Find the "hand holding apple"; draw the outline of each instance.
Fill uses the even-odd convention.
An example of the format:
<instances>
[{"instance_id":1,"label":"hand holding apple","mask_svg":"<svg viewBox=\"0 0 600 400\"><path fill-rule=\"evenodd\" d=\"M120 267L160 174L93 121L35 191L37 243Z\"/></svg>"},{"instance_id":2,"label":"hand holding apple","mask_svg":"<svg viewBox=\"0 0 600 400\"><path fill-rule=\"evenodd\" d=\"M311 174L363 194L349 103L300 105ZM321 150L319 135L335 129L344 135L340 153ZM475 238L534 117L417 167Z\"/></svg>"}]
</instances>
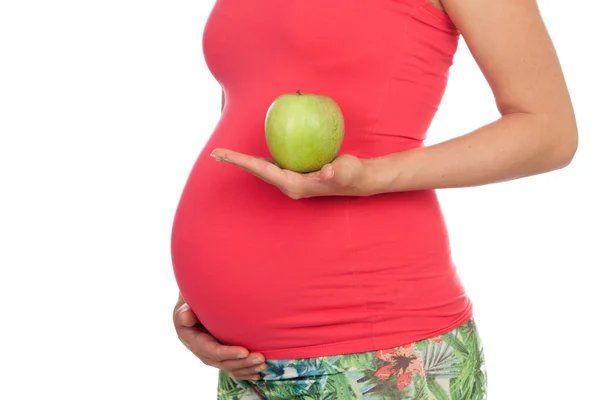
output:
<instances>
[{"instance_id":1,"label":"hand holding apple","mask_svg":"<svg viewBox=\"0 0 600 400\"><path fill-rule=\"evenodd\" d=\"M359 191L361 181L364 177L364 164L362 160L347 154L336 157L343 142L345 125L343 115L340 108L334 100L327 96L312 94L302 94L299 89L295 94L283 94L274 101L268 109L265 121L265 131L267 146L274 160L247 155L227 149L215 149L211 154L216 160L233 164L251 173L261 179L277 187L291 198L296 199L319 196L362 195Z\"/></svg>"},{"instance_id":2,"label":"hand holding apple","mask_svg":"<svg viewBox=\"0 0 600 400\"><path fill-rule=\"evenodd\" d=\"M210 155L218 161L229 163L234 165L277 187L290 198L298 199L322 196L342 196L346 195L355 196L364 195L361 191L366 174L363 161L353 156L345 154L339 156L330 163L325 164L322 169L309 173L300 173L281 168L272 161L264 158L252 156L225 149L215 149Z\"/></svg>"}]
</instances>

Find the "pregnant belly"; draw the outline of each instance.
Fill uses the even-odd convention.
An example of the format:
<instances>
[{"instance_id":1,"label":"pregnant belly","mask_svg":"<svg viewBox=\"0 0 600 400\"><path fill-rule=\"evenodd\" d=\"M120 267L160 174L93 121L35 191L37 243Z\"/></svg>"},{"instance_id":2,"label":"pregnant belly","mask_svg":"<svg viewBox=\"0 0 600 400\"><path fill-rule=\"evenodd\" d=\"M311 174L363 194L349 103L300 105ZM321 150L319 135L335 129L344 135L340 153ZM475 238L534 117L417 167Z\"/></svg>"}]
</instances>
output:
<instances>
[{"instance_id":1,"label":"pregnant belly","mask_svg":"<svg viewBox=\"0 0 600 400\"><path fill-rule=\"evenodd\" d=\"M288 198L276 189L252 176L229 165L219 165L218 174L212 170L212 161L201 156L188 180L175 217L172 236L172 258L175 275L182 294L207 329L223 343L244 346L251 350L264 352L323 346L336 342L350 343L365 340L384 331L386 321L424 307L422 291L428 292L427 302L443 308L460 294L460 284L448 291L448 282L456 281L450 261L446 231L434 192L418 192L360 198L320 198L297 201Z\"/></svg>"}]
</instances>

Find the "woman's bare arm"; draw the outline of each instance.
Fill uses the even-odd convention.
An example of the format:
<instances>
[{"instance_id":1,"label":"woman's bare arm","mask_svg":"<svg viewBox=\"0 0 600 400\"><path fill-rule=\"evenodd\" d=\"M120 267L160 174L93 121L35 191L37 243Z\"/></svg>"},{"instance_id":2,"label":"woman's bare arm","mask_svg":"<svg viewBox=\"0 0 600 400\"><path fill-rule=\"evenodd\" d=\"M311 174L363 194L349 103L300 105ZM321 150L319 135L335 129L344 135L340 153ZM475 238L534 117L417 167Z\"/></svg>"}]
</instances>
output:
<instances>
[{"instance_id":1,"label":"woman's bare arm","mask_svg":"<svg viewBox=\"0 0 600 400\"><path fill-rule=\"evenodd\" d=\"M410 190L475 186L520 178L558 169L570 164L578 145L578 132L572 104L556 52L535 0L505 0L498 2L475 0L443 0L444 7L457 26L492 90L501 116L498 120L467 134L435 145L367 160L362 191L367 194Z\"/></svg>"}]
</instances>

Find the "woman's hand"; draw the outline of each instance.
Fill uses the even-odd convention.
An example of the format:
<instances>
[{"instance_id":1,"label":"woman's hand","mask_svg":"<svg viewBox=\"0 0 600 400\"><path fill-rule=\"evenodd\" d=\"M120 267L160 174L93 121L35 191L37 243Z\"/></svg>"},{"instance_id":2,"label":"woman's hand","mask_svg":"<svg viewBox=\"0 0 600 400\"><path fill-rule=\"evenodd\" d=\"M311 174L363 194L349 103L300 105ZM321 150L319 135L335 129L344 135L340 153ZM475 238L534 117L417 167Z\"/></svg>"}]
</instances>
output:
<instances>
[{"instance_id":1,"label":"woman's hand","mask_svg":"<svg viewBox=\"0 0 600 400\"><path fill-rule=\"evenodd\" d=\"M220 343L202 327L196 316L180 295L173 313L173 318L176 331L179 339L188 349L206 365L221 369L227 372L231 376L236 379L243 380L256 380L260 378L258 372L263 371L266 366L264 363L264 355L257 353L250 353L247 349L237 346L225 346Z\"/></svg>"},{"instance_id":2,"label":"woman's hand","mask_svg":"<svg viewBox=\"0 0 600 400\"><path fill-rule=\"evenodd\" d=\"M361 196L366 194L364 190L365 168L363 160L347 154L341 155L318 171L310 173L302 174L280 168L272 160L248 155L226 149L219 148L214 150L210 155L218 161L232 164L279 188L284 193L292 199L298 199L322 196Z\"/></svg>"}]
</instances>

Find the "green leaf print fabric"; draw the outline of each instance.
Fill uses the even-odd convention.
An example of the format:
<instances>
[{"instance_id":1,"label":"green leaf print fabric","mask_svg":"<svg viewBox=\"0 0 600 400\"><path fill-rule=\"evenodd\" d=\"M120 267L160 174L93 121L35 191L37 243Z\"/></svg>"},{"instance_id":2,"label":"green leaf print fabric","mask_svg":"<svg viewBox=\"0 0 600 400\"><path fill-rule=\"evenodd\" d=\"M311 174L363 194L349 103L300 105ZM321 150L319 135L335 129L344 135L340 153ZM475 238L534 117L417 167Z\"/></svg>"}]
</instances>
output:
<instances>
[{"instance_id":1,"label":"green leaf print fabric","mask_svg":"<svg viewBox=\"0 0 600 400\"><path fill-rule=\"evenodd\" d=\"M486 400L487 378L483 348L475 322L471 319L460 327L443 335L390 349L346 355L290 360L266 360L267 368L256 381L237 381L221 370L219 374L218 400L282 400L286 399L311 400L467 400Z\"/></svg>"}]
</instances>

